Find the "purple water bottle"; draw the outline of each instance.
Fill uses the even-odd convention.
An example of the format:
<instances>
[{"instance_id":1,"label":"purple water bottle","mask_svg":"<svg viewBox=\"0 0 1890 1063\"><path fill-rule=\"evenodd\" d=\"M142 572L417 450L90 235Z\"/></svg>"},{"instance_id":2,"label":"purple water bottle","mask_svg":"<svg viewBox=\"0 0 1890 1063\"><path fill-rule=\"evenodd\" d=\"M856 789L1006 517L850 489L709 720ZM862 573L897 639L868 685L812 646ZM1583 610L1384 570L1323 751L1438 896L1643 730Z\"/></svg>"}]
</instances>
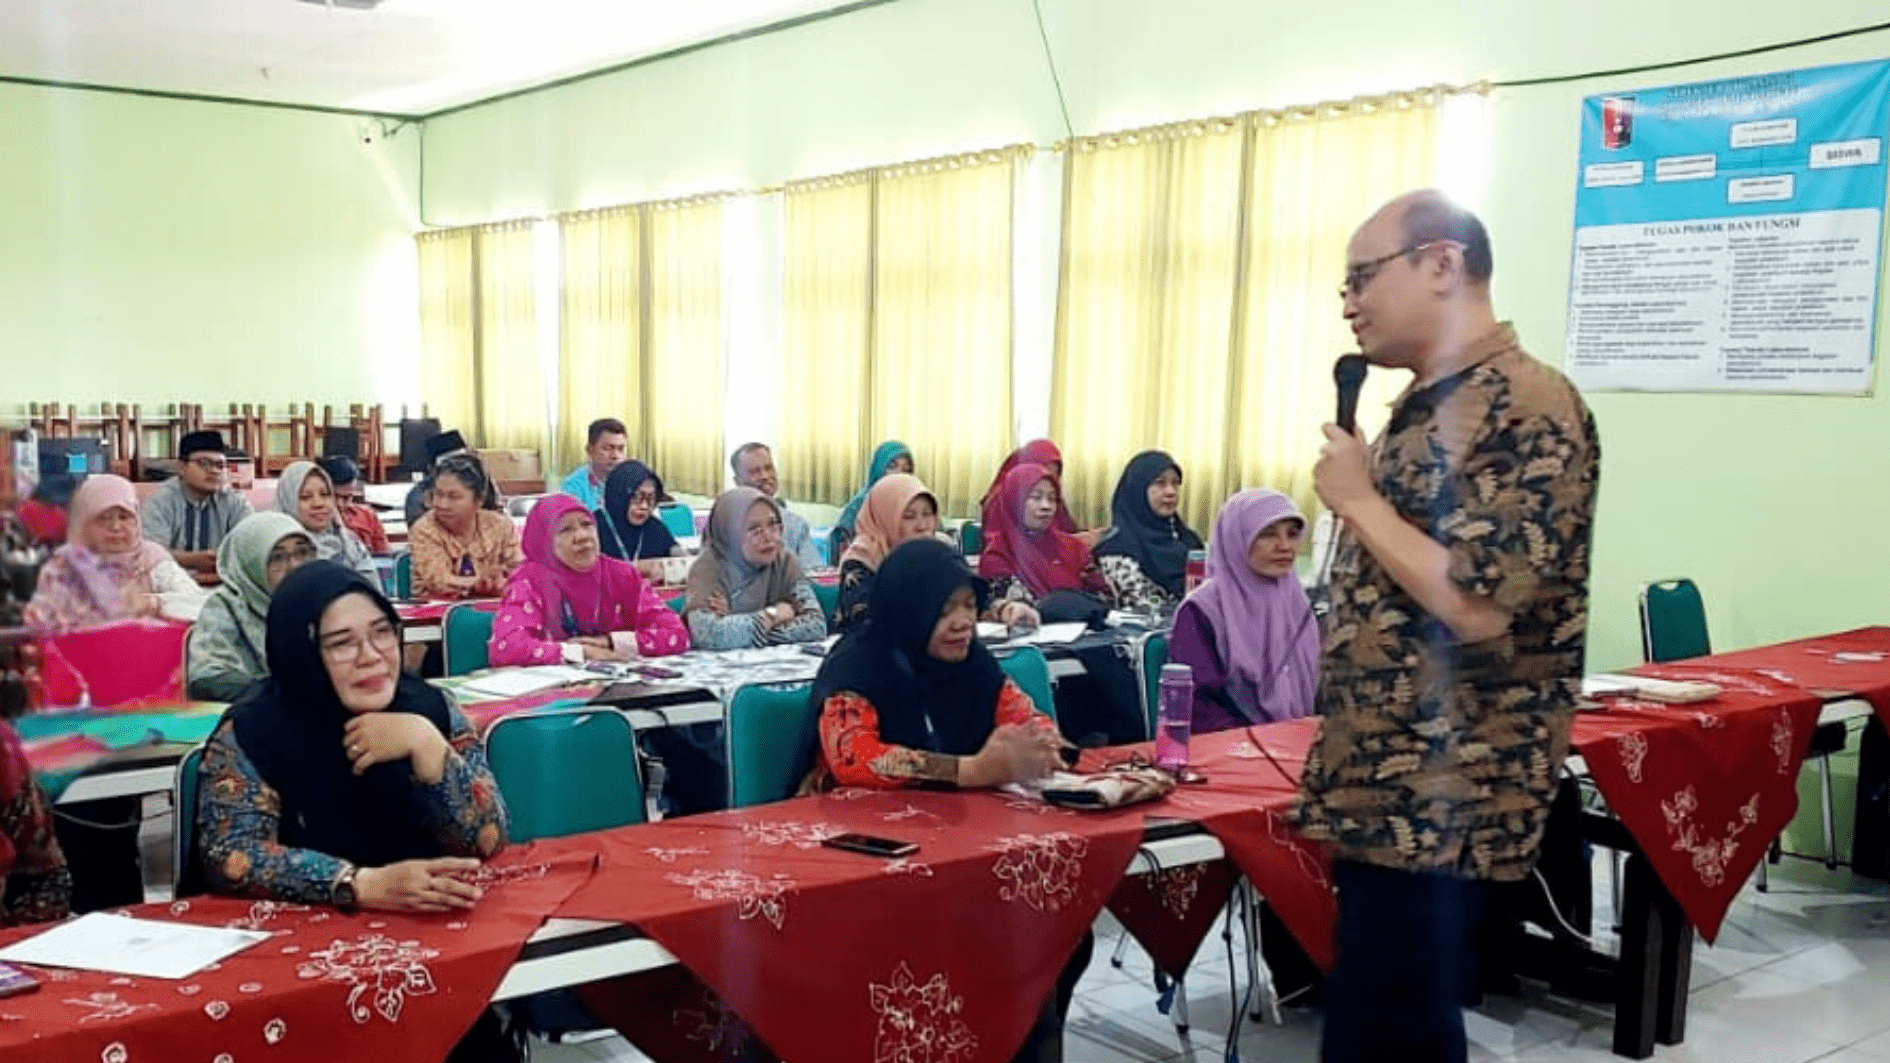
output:
<instances>
[{"instance_id":1,"label":"purple water bottle","mask_svg":"<svg viewBox=\"0 0 1890 1063\"><path fill-rule=\"evenodd\" d=\"M1194 681L1191 666L1179 663L1170 663L1163 666L1159 681L1159 701L1155 742L1155 762L1158 767L1176 773L1187 766L1191 731Z\"/></svg>"}]
</instances>

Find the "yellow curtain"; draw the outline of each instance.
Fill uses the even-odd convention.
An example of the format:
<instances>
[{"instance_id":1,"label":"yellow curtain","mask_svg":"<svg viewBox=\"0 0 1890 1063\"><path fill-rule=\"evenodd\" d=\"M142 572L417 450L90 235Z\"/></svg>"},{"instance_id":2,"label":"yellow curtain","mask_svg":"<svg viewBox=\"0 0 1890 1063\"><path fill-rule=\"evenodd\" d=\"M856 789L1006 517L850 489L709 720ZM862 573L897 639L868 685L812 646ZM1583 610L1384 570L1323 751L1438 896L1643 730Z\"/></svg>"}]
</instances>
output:
<instances>
[{"instance_id":1,"label":"yellow curtain","mask_svg":"<svg viewBox=\"0 0 1890 1063\"><path fill-rule=\"evenodd\" d=\"M584 461L587 425L597 418L616 417L625 422L633 443L644 438L641 394L642 320L641 210L633 206L560 216L561 266L560 422L554 437L555 468L560 475Z\"/></svg>"},{"instance_id":2,"label":"yellow curtain","mask_svg":"<svg viewBox=\"0 0 1890 1063\"><path fill-rule=\"evenodd\" d=\"M448 427L472 432L476 400L473 230L464 228L419 233L415 238L419 260L422 391L428 411Z\"/></svg>"},{"instance_id":3,"label":"yellow curtain","mask_svg":"<svg viewBox=\"0 0 1890 1063\"><path fill-rule=\"evenodd\" d=\"M1204 532L1223 492L1228 369L1239 257L1244 126L1236 120L1215 120L1077 141L1066 160L1063 240L1052 388L1051 432L1064 454L1066 497L1080 524L1107 525L1110 496L1120 471L1134 452L1153 447L1169 451L1185 471L1184 514L1191 525Z\"/></svg>"},{"instance_id":4,"label":"yellow curtain","mask_svg":"<svg viewBox=\"0 0 1890 1063\"><path fill-rule=\"evenodd\" d=\"M723 275L723 200L719 198L645 207L649 300L644 337L646 394L650 397L641 449L670 490L714 494L726 481L726 455L722 454L725 363Z\"/></svg>"},{"instance_id":5,"label":"yellow curtain","mask_svg":"<svg viewBox=\"0 0 1890 1063\"><path fill-rule=\"evenodd\" d=\"M1310 473L1324 439L1319 428L1336 416L1332 361L1357 346L1342 315L1337 289L1344 275L1347 243L1353 231L1378 207L1400 193L1436 183L1440 166L1439 93L1422 92L1301 111L1250 116L1255 140L1250 164L1244 288L1238 313L1242 326L1230 362L1241 369L1227 393L1234 412L1227 451L1233 475L1220 497L1246 486L1266 486L1289 493L1309 515L1318 504ZM1390 402L1410 378L1380 370L1371 373L1359 404L1359 426L1371 438L1383 426Z\"/></svg>"},{"instance_id":6,"label":"yellow curtain","mask_svg":"<svg viewBox=\"0 0 1890 1063\"><path fill-rule=\"evenodd\" d=\"M547 435L546 391L540 361L536 309L536 265L534 224L525 220L479 227L475 244L478 280L478 371L479 447L536 450L543 456Z\"/></svg>"},{"instance_id":7,"label":"yellow curtain","mask_svg":"<svg viewBox=\"0 0 1890 1063\"><path fill-rule=\"evenodd\" d=\"M779 429L772 443L785 497L832 504L845 503L861 481L869 448L868 399L873 324L874 174L870 172L790 184L783 194L782 267L782 366Z\"/></svg>"},{"instance_id":8,"label":"yellow curtain","mask_svg":"<svg viewBox=\"0 0 1890 1063\"><path fill-rule=\"evenodd\" d=\"M1077 139L1066 162L1063 243L1052 389L1051 432L1063 449L1071 504L1082 524L1103 524L1116 476L1131 453L1151 446L1169 450L1185 470L1184 517L1205 536L1222 500L1241 487L1268 486L1290 493L1310 516L1316 504L1310 473L1333 409L1332 360L1352 347L1336 297L1350 232L1386 199L1437 178L1440 89ZM1399 381L1377 372L1360 403L1360 427L1375 433Z\"/></svg>"},{"instance_id":9,"label":"yellow curtain","mask_svg":"<svg viewBox=\"0 0 1890 1063\"><path fill-rule=\"evenodd\" d=\"M874 440L899 439L913 449L917 474L934 491L947 515L973 516L988 481L1008 451L1011 434L1012 294L1013 206L1017 149L881 171L875 217L871 436ZM861 480L863 461L854 462L854 482Z\"/></svg>"}]
</instances>

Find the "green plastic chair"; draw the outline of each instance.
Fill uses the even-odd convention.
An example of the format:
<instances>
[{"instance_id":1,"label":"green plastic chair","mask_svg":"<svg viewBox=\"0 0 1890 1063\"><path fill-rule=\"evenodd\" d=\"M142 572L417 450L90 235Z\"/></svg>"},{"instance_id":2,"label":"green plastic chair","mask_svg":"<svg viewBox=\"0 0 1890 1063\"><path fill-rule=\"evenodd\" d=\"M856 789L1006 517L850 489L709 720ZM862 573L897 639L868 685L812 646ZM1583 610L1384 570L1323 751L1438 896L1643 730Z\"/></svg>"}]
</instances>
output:
<instances>
[{"instance_id":1,"label":"green plastic chair","mask_svg":"<svg viewBox=\"0 0 1890 1063\"><path fill-rule=\"evenodd\" d=\"M205 746L200 744L187 751L177 765L173 787L172 890L174 899L180 899L207 891L196 849L196 817L201 785L201 764Z\"/></svg>"},{"instance_id":2,"label":"green plastic chair","mask_svg":"<svg viewBox=\"0 0 1890 1063\"><path fill-rule=\"evenodd\" d=\"M829 618L829 623L836 612L838 603L839 587L835 584L831 585L816 581L810 581L817 599L820 604L824 616Z\"/></svg>"},{"instance_id":3,"label":"green plastic chair","mask_svg":"<svg viewBox=\"0 0 1890 1063\"><path fill-rule=\"evenodd\" d=\"M1159 709L1159 685L1161 669L1168 659L1168 644L1166 632L1152 632L1140 638L1135 660L1139 676L1148 737L1153 738L1156 731L1156 721Z\"/></svg>"},{"instance_id":4,"label":"green plastic chair","mask_svg":"<svg viewBox=\"0 0 1890 1063\"><path fill-rule=\"evenodd\" d=\"M748 685L737 688L728 705L725 730L730 790L729 807L744 807L792 798L801 781L812 768L818 739L819 707L812 702L810 683L800 683L789 686Z\"/></svg>"},{"instance_id":5,"label":"green plastic chair","mask_svg":"<svg viewBox=\"0 0 1890 1063\"><path fill-rule=\"evenodd\" d=\"M1053 685L1046 658L1041 650L1034 646L1025 646L1016 649L1000 659L1000 665L1007 674L1031 699L1036 709L1054 721L1056 717Z\"/></svg>"},{"instance_id":6,"label":"green plastic chair","mask_svg":"<svg viewBox=\"0 0 1890 1063\"><path fill-rule=\"evenodd\" d=\"M677 538L686 538L697 534L693 512L689 507L678 505L665 505L658 511L666 528Z\"/></svg>"},{"instance_id":7,"label":"green plastic chair","mask_svg":"<svg viewBox=\"0 0 1890 1063\"><path fill-rule=\"evenodd\" d=\"M967 556L976 556L982 552L983 538L981 524L975 521L967 521L958 528L958 535L961 553Z\"/></svg>"},{"instance_id":8,"label":"green plastic chair","mask_svg":"<svg viewBox=\"0 0 1890 1063\"><path fill-rule=\"evenodd\" d=\"M644 788L634 728L624 713L595 706L578 706L509 715L493 723L485 736L485 751L507 808L510 840L521 841L608 829L646 820Z\"/></svg>"},{"instance_id":9,"label":"green plastic chair","mask_svg":"<svg viewBox=\"0 0 1890 1063\"><path fill-rule=\"evenodd\" d=\"M666 603L671 610L675 612L678 616L686 616L686 610L687 594L679 594L671 598L667 599Z\"/></svg>"},{"instance_id":10,"label":"green plastic chair","mask_svg":"<svg viewBox=\"0 0 1890 1063\"><path fill-rule=\"evenodd\" d=\"M396 556L394 563L394 597L402 599L412 598L412 556L410 552L404 552Z\"/></svg>"},{"instance_id":11,"label":"green plastic chair","mask_svg":"<svg viewBox=\"0 0 1890 1063\"><path fill-rule=\"evenodd\" d=\"M494 621L494 614L471 604L451 606L443 617L443 639L444 671L447 676L458 676L487 667L489 663L489 647Z\"/></svg>"},{"instance_id":12,"label":"green plastic chair","mask_svg":"<svg viewBox=\"0 0 1890 1063\"><path fill-rule=\"evenodd\" d=\"M1650 583L1643 587L1640 596L1640 611L1644 658L1648 663L1660 663L1704 656L1711 652L1701 592L1690 579L1681 578Z\"/></svg>"}]
</instances>

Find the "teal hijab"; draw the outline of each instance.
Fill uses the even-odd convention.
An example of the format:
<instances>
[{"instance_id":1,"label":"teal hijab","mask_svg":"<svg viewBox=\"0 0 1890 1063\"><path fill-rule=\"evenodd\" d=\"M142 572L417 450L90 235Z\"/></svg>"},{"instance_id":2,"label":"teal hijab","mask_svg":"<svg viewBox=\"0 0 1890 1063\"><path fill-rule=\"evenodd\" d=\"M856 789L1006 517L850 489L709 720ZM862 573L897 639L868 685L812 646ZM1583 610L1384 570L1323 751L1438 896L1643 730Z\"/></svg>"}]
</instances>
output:
<instances>
[{"instance_id":1,"label":"teal hijab","mask_svg":"<svg viewBox=\"0 0 1890 1063\"><path fill-rule=\"evenodd\" d=\"M911 449L901 442L888 440L879 445L873 453L865 483L844 508L836 522L836 526L852 531L856 525L859 513L873 485L887 474L892 463L902 456L912 460Z\"/></svg>"}]
</instances>

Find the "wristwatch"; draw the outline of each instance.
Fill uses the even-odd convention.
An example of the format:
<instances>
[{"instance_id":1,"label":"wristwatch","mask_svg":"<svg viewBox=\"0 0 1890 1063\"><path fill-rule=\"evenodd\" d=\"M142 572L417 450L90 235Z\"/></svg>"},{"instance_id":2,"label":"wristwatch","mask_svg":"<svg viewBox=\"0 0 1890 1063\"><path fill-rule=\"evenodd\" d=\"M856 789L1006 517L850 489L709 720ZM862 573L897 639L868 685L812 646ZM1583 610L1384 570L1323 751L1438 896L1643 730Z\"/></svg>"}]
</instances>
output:
<instances>
[{"instance_id":1,"label":"wristwatch","mask_svg":"<svg viewBox=\"0 0 1890 1063\"><path fill-rule=\"evenodd\" d=\"M331 895L335 907L352 913L357 907L357 898L355 884L358 868L354 865L350 864L345 866L332 884Z\"/></svg>"}]
</instances>

